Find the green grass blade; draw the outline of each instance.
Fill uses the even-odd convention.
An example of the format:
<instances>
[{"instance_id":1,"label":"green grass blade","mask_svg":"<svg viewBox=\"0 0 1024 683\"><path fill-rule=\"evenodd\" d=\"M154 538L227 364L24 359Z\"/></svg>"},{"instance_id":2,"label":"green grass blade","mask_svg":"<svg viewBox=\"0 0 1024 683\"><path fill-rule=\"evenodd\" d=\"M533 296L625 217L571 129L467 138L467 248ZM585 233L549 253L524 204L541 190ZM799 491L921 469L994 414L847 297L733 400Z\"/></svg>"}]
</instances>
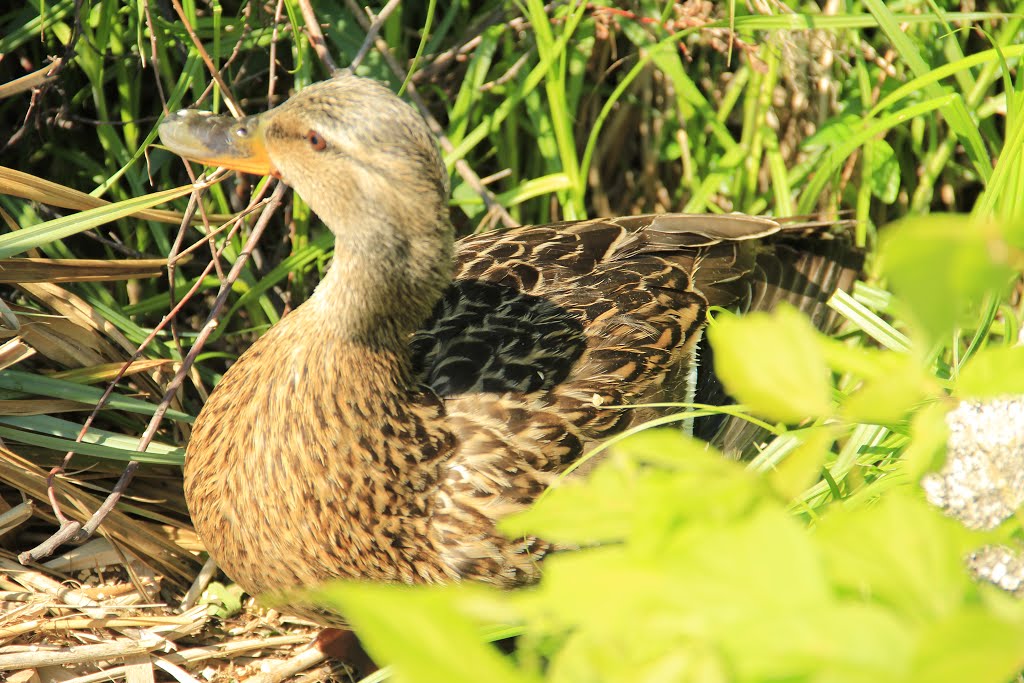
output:
<instances>
[{"instance_id":1,"label":"green grass blade","mask_svg":"<svg viewBox=\"0 0 1024 683\"><path fill-rule=\"evenodd\" d=\"M138 452L138 439L96 429L89 430L81 442L75 442L82 425L48 416L32 416L28 417L0 417L0 434L0 438L64 452L70 451L101 458L121 461L134 460L155 464L181 465L184 461L184 449L155 442L151 443L145 453Z\"/></svg>"},{"instance_id":2,"label":"green grass blade","mask_svg":"<svg viewBox=\"0 0 1024 683\"><path fill-rule=\"evenodd\" d=\"M138 212L190 194L193 190L193 186L184 186L162 191L70 215L0 236L0 258L7 258L67 237L131 215Z\"/></svg>"},{"instance_id":3,"label":"green grass blade","mask_svg":"<svg viewBox=\"0 0 1024 683\"><path fill-rule=\"evenodd\" d=\"M952 129L964 143L968 156L973 163L976 170L984 181L988 180L992 171L990 156L976 124L968 111L962 95L958 94L941 108L944 117ZM922 56L917 46L904 31L896 17L886 5L878 0L864 0L864 4L878 21L880 26L902 58L917 77L925 76L933 69ZM931 83L925 86L925 94L935 99L943 94L943 88Z\"/></svg>"},{"instance_id":4,"label":"green grass blade","mask_svg":"<svg viewBox=\"0 0 1024 683\"><path fill-rule=\"evenodd\" d=\"M17 370L6 370L0 373L0 390L74 401L89 405L95 405L103 394L103 389ZM155 414L156 406L143 400L112 393L107 402L107 408L126 412L151 416ZM171 409L166 412L166 417L191 423L194 418L189 414Z\"/></svg>"}]
</instances>

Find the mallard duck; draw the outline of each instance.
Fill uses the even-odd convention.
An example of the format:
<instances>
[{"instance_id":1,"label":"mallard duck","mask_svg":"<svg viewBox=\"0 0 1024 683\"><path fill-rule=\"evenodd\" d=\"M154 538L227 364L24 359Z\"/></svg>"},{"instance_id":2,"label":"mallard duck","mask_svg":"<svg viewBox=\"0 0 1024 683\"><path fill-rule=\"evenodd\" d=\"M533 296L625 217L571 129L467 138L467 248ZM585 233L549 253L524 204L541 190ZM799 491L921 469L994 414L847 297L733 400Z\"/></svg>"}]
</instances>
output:
<instances>
[{"instance_id":1,"label":"mallard duck","mask_svg":"<svg viewBox=\"0 0 1024 683\"><path fill-rule=\"evenodd\" d=\"M186 453L185 494L196 529L219 566L251 595L309 585L340 577L407 584L474 580L509 588L535 581L550 544L538 538L508 538L494 528L497 521L530 505L551 482L593 445L652 416L652 410L621 409L622 405L707 398L716 390L695 371L709 305L749 311L789 298L825 323L824 300L837 288L851 286L860 258L826 226L786 225L765 217L665 214L567 222L479 234L457 241L449 216L449 182L434 139L417 112L378 82L346 74L306 88L275 109L236 121L187 110L170 115L159 129L163 144L191 160L280 178L302 197L336 236L333 263L311 297L262 336L227 371L198 416ZM712 423L703 430L720 441L727 425Z\"/></svg>"}]
</instances>

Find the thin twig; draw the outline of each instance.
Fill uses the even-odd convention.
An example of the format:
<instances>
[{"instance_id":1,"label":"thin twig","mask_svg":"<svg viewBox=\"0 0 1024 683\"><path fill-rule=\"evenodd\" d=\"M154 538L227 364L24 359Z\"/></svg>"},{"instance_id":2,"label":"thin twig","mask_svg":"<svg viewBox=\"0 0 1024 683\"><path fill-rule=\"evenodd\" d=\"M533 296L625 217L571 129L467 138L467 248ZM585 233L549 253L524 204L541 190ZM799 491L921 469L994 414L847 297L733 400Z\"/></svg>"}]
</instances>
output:
<instances>
[{"instance_id":1,"label":"thin twig","mask_svg":"<svg viewBox=\"0 0 1024 683\"><path fill-rule=\"evenodd\" d=\"M278 184L274 192L268 200L241 253L223 282L210 314L178 371L168 385L163 397L140 440L137 451L144 453L152 441L167 409L206 341L218 324L218 317L232 289L232 284L238 277L274 212L280 204L285 191L284 184ZM68 520L60 514L55 498L50 495L59 519L64 519L60 528L53 536L29 551L20 554L18 558L22 564L52 555L58 546L70 540L83 540L91 535L115 506L134 475L139 463L133 460L129 462L121 476L111 492L85 525ZM156 328L143 343L130 362L134 361L160 328ZM103 399L108 398L117 378L107 386ZM177 312L177 308L161 322L161 328ZM179 309L188 299L191 293L179 301ZM91 418L82 428L87 431ZM118 377L122 376L126 368L122 368Z\"/></svg>"},{"instance_id":2,"label":"thin twig","mask_svg":"<svg viewBox=\"0 0 1024 683\"><path fill-rule=\"evenodd\" d=\"M34 591L54 597L62 604L71 606L81 611L92 618L104 618L108 615L108 611L104 605L73 588L63 584L44 574L35 570L20 567L0 556L0 571L6 574L16 582Z\"/></svg>"},{"instance_id":3,"label":"thin twig","mask_svg":"<svg viewBox=\"0 0 1024 683\"><path fill-rule=\"evenodd\" d=\"M179 251L172 249L168 258L169 262L176 264L210 243L210 239L219 236L230 226L231 228L225 240L230 241L242 224L241 220L253 212L263 208L265 201L262 196L266 190L251 199L254 203L238 212L230 221L215 228L206 225L207 232L202 239ZM212 269L212 265L202 272L199 279L206 276ZM217 278L222 281L226 275L222 272L218 272ZM209 185L210 178L195 182ZM215 253L219 257L223 253L223 246Z\"/></svg>"},{"instance_id":4,"label":"thin twig","mask_svg":"<svg viewBox=\"0 0 1024 683\"><path fill-rule=\"evenodd\" d=\"M302 651L279 663L268 671L263 672L250 678L248 683L280 683L325 661L328 655L314 647Z\"/></svg>"},{"instance_id":5,"label":"thin twig","mask_svg":"<svg viewBox=\"0 0 1024 683\"><path fill-rule=\"evenodd\" d=\"M251 4L246 3L241 10L241 15L244 19L241 30L227 59L223 61L216 80L223 87L223 78L225 74L229 73L230 68L242 53L242 47L252 32L250 18L251 20ZM214 83L207 84L200 96L196 99L196 103L201 102L213 91ZM242 116L244 112L234 111L231 113L237 118ZM184 22L186 26L191 26L186 22Z\"/></svg>"},{"instance_id":6,"label":"thin twig","mask_svg":"<svg viewBox=\"0 0 1024 683\"><path fill-rule=\"evenodd\" d=\"M239 276L251 253L258 243L272 216L280 205L286 189L283 184L278 183L253 229L242 251L229 272L212 306L210 314L178 371L168 384L165 394L140 439L138 451L144 453L152 441L161 422L174 396L183 383L195 360L209 336L218 325L220 313L232 291L232 285ZM115 488L101 507L86 524L82 530L83 534L91 534L102 520L100 514L103 510L103 517L111 509L120 496L118 487L125 487L133 475L132 464L138 465L136 461L131 461Z\"/></svg>"},{"instance_id":7,"label":"thin twig","mask_svg":"<svg viewBox=\"0 0 1024 683\"><path fill-rule=\"evenodd\" d=\"M279 27L281 22L284 0L278 0L275 9L272 34L269 51L269 64L267 82L268 91L267 96L268 109L273 106L273 95L276 87L277 79L277 49L279 37Z\"/></svg>"},{"instance_id":8,"label":"thin twig","mask_svg":"<svg viewBox=\"0 0 1024 683\"><path fill-rule=\"evenodd\" d=\"M299 644L308 640L308 635L297 635L275 636L217 643L210 645L191 648L165 654L157 658L156 664L162 668L167 664L192 664L215 658L226 658L254 650L262 650ZM81 676L67 681L67 683L107 683L125 675L125 667L122 665L108 668L102 671Z\"/></svg>"},{"instance_id":9,"label":"thin twig","mask_svg":"<svg viewBox=\"0 0 1024 683\"><path fill-rule=\"evenodd\" d=\"M178 257L185 236L186 230L201 203L197 193L192 193L185 211L183 220L179 227L171 246L167 261L168 266L167 279L169 286L168 296L170 304L169 309L174 310L177 304L174 284L176 280L176 273ZM172 322L171 327L171 335L179 356L184 355L181 339L177 325ZM190 295L185 295L183 301L188 299ZM188 173L192 173L187 163ZM200 278L196 280L197 284L201 279Z\"/></svg>"},{"instance_id":10,"label":"thin twig","mask_svg":"<svg viewBox=\"0 0 1024 683\"><path fill-rule=\"evenodd\" d=\"M43 666L56 666L92 662L114 658L121 658L127 655L148 652L157 649L167 641L154 636L141 640L129 638L109 640L98 644L71 646L56 650L20 652L8 654L0 654L0 670L13 670L33 668Z\"/></svg>"},{"instance_id":11,"label":"thin twig","mask_svg":"<svg viewBox=\"0 0 1024 683\"><path fill-rule=\"evenodd\" d=\"M153 81L156 86L158 96L166 114L166 95L160 73L159 51L157 39L159 33L155 28L150 9L150 5L148 1L144 0L142 4L144 11L145 19L145 23L149 33L151 58L150 63L152 67L154 75ZM153 184L151 170L149 166L148 146L146 150L147 168L147 173L149 174L150 184ZM144 51L140 50L139 55L143 68L147 67L145 55Z\"/></svg>"},{"instance_id":12,"label":"thin twig","mask_svg":"<svg viewBox=\"0 0 1024 683\"><path fill-rule=\"evenodd\" d=\"M400 5L400 0L390 0L375 17L369 8L366 8L366 13L371 23L368 27L364 26L366 33L364 41L360 48L351 61L349 68L354 72L374 44L381 28L389 16ZM358 21L358 12L355 13Z\"/></svg>"},{"instance_id":13,"label":"thin twig","mask_svg":"<svg viewBox=\"0 0 1024 683\"><path fill-rule=\"evenodd\" d=\"M85 540L91 536L99 525L114 508L133 478L139 465L138 461L133 460L128 462L117 482L103 502L86 523L75 536L73 540L80 542ZM152 438L144 443L140 440L139 452L144 452ZM169 401L173 394L169 390L165 397L165 401L169 406ZM158 413L162 419L163 413ZM167 406L163 406L165 411Z\"/></svg>"},{"instance_id":14,"label":"thin twig","mask_svg":"<svg viewBox=\"0 0 1024 683\"><path fill-rule=\"evenodd\" d=\"M73 59L76 53L76 45L82 34L82 14L83 0L76 0L70 37L65 46L63 56L53 64L53 69L48 71L46 80L37 88L33 89L30 99L29 106L24 116L22 125L8 139L0 148L0 153L3 153L18 143L27 130L37 106L45 94L58 78L60 73Z\"/></svg>"},{"instance_id":15,"label":"thin twig","mask_svg":"<svg viewBox=\"0 0 1024 683\"><path fill-rule=\"evenodd\" d=\"M522 55L502 74L497 78L481 85L479 89L482 92L487 92L495 87L503 85L512 79L516 77L521 70L528 62L529 58L533 56L537 46L532 46Z\"/></svg>"},{"instance_id":16,"label":"thin twig","mask_svg":"<svg viewBox=\"0 0 1024 683\"><path fill-rule=\"evenodd\" d=\"M182 22L194 46L206 65L209 73L221 88L221 94L233 116L238 117L243 116L243 111L240 105L235 99L223 78L189 22L179 0L171 0L171 4Z\"/></svg>"},{"instance_id":17,"label":"thin twig","mask_svg":"<svg viewBox=\"0 0 1024 683\"><path fill-rule=\"evenodd\" d=\"M43 542L30 550L20 554L18 559L23 564L50 556L63 544L70 541L86 538L95 531L95 525L83 532L81 523L67 518L62 512L56 493L55 480L57 476L64 473L75 451L68 451L60 464L49 471L46 483L47 496L54 514L60 525L57 531ZM209 263L204 272L177 306L172 305L171 310L141 343L108 384L104 392L83 424L76 439L76 443L82 442L99 413L107 404L115 388L132 365L141 358L142 353L163 329L176 315L200 285L202 280L211 268ZM119 497L125 483L126 474L129 481L134 474L134 461L131 461L114 488ZM183 234L184 226L189 225L197 203L192 200L184 215L179 237ZM175 266L174 253L180 244L180 239L175 242L175 246L169 259L169 271ZM110 513L108 508L102 514L101 519ZM213 182L219 182L220 178L216 178ZM173 284L173 273L170 278Z\"/></svg>"},{"instance_id":18,"label":"thin twig","mask_svg":"<svg viewBox=\"0 0 1024 683\"><path fill-rule=\"evenodd\" d=\"M81 529L81 524L76 521L64 521L56 532L40 544L28 551L23 552L18 555L18 561L24 565L35 560L43 559L52 555L61 545L70 541L75 538Z\"/></svg>"},{"instance_id":19,"label":"thin twig","mask_svg":"<svg viewBox=\"0 0 1024 683\"><path fill-rule=\"evenodd\" d=\"M481 43L483 33L492 26L504 21L509 11L515 5L505 4L492 12L477 23L467 28L463 34L462 41L437 54L429 63L417 71L413 79L419 83L436 75L445 68L455 59L472 51ZM524 31L530 24L523 16L518 16L506 21L505 26L515 32ZM545 5L545 12L549 13L549 7Z\"/></svg>"},{"instance_id":20,"label":"thin twig","mask_svg":"<svg viewBox=\"0 0 1024 683\"><path fill-rule=\"evenodd\" d=\"M194 606L198 601L214 576L217 570L216 563L212 557L208 557L206 561L190 587L183 598L179 608L182 611L186 611Z\"/></svg>"},{"instance_id":21,"label":"thin twig","mask_svg":"<svg viewBox=\"0 0 1024 683\"><path fill-rule=\"evenodd\" d=\"M321 61L332 75L339 71L339 68L331 56L327 48L325 40L318 21L311 5L310 0L299 0L298 2L303 18L305 24L305 28L311 45Z\"/></svg>"}]
</instances>

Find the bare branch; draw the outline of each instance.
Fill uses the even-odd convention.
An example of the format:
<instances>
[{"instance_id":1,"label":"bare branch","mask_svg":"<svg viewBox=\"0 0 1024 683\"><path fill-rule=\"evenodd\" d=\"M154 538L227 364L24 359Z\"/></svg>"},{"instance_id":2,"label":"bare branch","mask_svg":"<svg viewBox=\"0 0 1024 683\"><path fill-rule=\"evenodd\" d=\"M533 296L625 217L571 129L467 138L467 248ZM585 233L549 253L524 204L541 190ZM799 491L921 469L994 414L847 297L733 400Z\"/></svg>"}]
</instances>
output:
<instances>
[{"instance_id":1,"label":"bare branch","mask_svg":"<svg viewBox=\"0 0 1024 683\"><path fill-rule=\"evenodd\" d=\"M221 88L221 93L233 116L240 118L243 114L243 110L224 81L220 73L189 22L179 0L171 0L171 4L182 22L194 46L206 65L209 73Z\"/></svg>"},{"instance_id":2,"label":"bare branch","mask_svg":"<svg viewBox=\"0 0 1024 683\"><path fill-rule=\"evenodd\" d=\"M331 56L327 48L325 40L318 21L311 5L310 0L297 0L305 23L305 29L308 35L311 45L322 62L332 75L337 72L339 68Z\"/></svg>"},{"instance_id":3,"label":"bare branch","mask_svg":"<svg viewBox=\"0 0 1024 683\"><path fill-rule=\"evenodd\" d=\"M218 318L232 290L232 285L238 277L275 211L279 207L286 188L279 183L268 200L241 253L224 280L205 323L179 369L168 385L163 397L140 440L138 450L144 453L152 441L166 412L206 341L218 324ZM52 554L60 544L71 540L80 541L91 535L115 506L132 479L139 462L134 460L129 462L117 483L104 502L83 527L78 528L78 523L69 521L61 515L51 486L51 502L62 524L58 532L36 547L20 555L18 559L23 563L44 558ZM151 339L178 309L175 309L143 343L132 359L134 361ZM103 397L104 401L108 398L117 379L110 383ZM83 428L83 433L87 430L92 418L101 406L98 406ZM184 305L188 298L188 294L178 306ZM50 476L55 476L59 467Z\"/></svg>"},{"instance_id":4,"label":"bare branch","mask_svg":"<svg viewBox=\"0 0 1024 683\"><path fill-rule=\"evenodd\" d=\"M374 44L380 29L390 15L400 4L400 0L390 0L375 17L369 8L366 9L366 13L372 22L368 27L361 22L367 32L363 43L349 65L350 70L354 72ZM358 14L356 11L357 19L358 21Z\"/></svg>"}]
</instances>

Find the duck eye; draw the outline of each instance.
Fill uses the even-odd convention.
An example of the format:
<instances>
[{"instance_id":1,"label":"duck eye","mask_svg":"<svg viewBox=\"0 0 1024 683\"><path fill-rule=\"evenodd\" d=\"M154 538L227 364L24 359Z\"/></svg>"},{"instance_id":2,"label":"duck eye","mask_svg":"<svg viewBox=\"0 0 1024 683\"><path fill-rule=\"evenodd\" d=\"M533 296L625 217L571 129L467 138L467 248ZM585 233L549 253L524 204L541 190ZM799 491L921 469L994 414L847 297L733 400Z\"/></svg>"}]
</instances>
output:
<instances>
[{"instance_id":1,"label":"duck eye","mask_svg":"<svg viewBox=\"0 0 1024 683\"><path fill-rule=\"evenodd\" d=\"M248 130L245 126L240 126L235 130L235 134L239 137L246 137L248 134Z\"/></svg>"},{"instance_id":2,"label":"duck eye","mask_svg":"<svg viewBox=\"0 0 1024 683\"><path fill-rule=\"evenodd\" d=\"M311 129L306 135L307 140L315 151L323 151L327 145L326 140L321 135Z\"/></svg>"}]
</instances>

